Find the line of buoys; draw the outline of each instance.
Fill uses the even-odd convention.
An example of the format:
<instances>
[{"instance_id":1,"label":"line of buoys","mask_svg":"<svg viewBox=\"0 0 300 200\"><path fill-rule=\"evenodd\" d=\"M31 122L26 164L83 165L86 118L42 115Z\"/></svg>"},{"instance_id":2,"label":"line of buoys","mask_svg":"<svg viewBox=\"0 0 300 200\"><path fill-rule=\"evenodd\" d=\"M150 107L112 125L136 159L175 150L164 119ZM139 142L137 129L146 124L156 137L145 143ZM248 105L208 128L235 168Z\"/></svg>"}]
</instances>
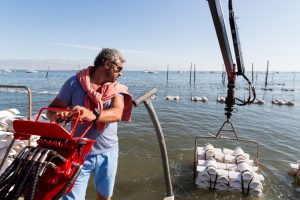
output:
<instances>
[{"instance_id":1,"label":"line of buoys","mask_svg":"<svg viewBox=\"0 0 300 200\"><path fill-rule=\"evenodd\" d=\"M170 100L173 101L171 100L176 101L180 100L181 97L178 95L173 96L171 95L167 95L166 97L165 95L165 100Z\"/></svg>"},{"instance_id":2,"label":"line of buoys","mask_svg":"<svg viewBox=\"0 0 300 200\"><path fill-rule=\"evenodd\" d=\"M278 105L282 105L293 106L295 105L295 102L293 100L281 99L273 99L272 102L272 104Z\"/></svg>"},{"instance_id":3,"label":"line of buoys","mask_svg":"<svg viewBox=\"0 0 300 200\"><path fill-rule=\"evenodd\" d=\"M285 91L294 91L294 88L283 88L280 90Z\"/></svg>"},{"instance_id":4,"label":"line of buoys","mask_svg":"<svg viewBox=\"0 0 300 200\"><path fill-rule=\"evenodd\" d=\"M191 99L191 101L198 102L208 102L208 97L206 96L192 96Z\"/></svg>"},{"instance_id":5,"label":"line of buoys","mask_svg":"<svg viewBox=\"0 0 300 200\"><path fill-rule=\"evenodd\" d=\"M265 87L263 88L262 89L262 90L269 91L273 91L273 88L269 87Z\"/></svg>"},{"instance_id":6,"label":"line of buoys","mask_svg":"<svg viewBox=\"0 0 300 200\"><path fill-rule=\"evenodd\" d=\"M269 86L267 86L262 88L261 89L261 90L268 91L274 91L274 88ZM293 88L281 88L282 91L288 91L292 92L296 90ZM249 87L245 86L244 89L245 90L249 90ZM238 87L237 86L236 90L240 89Z\"/></svg>"},{"instance_id":7,"label":"line of buoys","mask_svg":"<svg viewBox=\"0 0 300 200\"><path fill-rule=\"evenodd\" d=\"M295 104L295 102L294 97L292 100L284 99L274 99L274 96L273 99L271 102L272 104L281 105L294 106ZM208 97L204 95L205 96L191 96L190 99L193 102L205 102L205 103L209 101ZM184 98L179 95L167 95L163 97L165 98L163 99L170 101L178 101ZM259 105L263 105L267 102L266 101L263 96L262 98L257 98L251 103L254 104ZM226 96L218 96L216 100L217 103L225 103L226 99ZM157 98L157 96L152 96L151 99L153 99Z\"/></svg>"}]
</instances>

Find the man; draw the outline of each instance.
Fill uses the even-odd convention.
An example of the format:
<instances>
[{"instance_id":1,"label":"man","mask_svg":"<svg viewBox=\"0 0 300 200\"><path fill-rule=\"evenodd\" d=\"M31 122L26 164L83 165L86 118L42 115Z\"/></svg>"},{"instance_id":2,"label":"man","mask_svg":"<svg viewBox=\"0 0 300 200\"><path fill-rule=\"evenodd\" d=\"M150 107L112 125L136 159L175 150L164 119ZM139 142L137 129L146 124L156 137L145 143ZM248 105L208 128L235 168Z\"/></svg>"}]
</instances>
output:
<instances>
[{"instance_id":1,"label":"man","mask_svg":"<svg viewBox=\"0 0 300 200\"><path fill-rule=\"evenodd\" d=\"M117 121L129 121L131 116L132 100L127 90L127 87L118 83L117 80L122 74L124 59L120 52L115 49L103 48L94 61L94 66L79 71L76 76L71 77L64 83L57 96L49 106L57 108L67 108L71 110L70 112L64 112L56 113L49 111L46 116L53 122L58 116L62 118L69 117L76 113L80 113L80 120L94 123L93 127L89 130L85 137L96 140L86 160L71 192L64 196L62 200L73 199L80 200L85 199L85 195L90 173L93 171L98 200L110 200L113 193L113 190L117 168L118 156L118 148L117 125ZM76 129L75 137L80 136L88 125L87 123L84 123Z\"/></svg>"}]
</instances>

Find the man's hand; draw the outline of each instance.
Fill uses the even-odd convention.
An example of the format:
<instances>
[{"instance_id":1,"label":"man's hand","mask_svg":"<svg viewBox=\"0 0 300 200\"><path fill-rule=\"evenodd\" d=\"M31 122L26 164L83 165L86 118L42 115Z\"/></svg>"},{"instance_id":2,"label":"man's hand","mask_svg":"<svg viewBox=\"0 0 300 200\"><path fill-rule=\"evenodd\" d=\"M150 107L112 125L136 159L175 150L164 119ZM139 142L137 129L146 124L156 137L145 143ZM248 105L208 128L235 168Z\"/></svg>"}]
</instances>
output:
<instances>
[{"instance_id":1,"label":"man's hand","mask_svg":"<svg viewBox=\"0 0 300 200\"><path fill-rule=\"evenodd\" d=\"M63 111L57 111L51 110L47 110L47 114L46 115L50 122L54 122L58 120L60 117L63 120L67 119L69 112ZM68 108L68 104L65 102L57 98L56 97L48 107L51 108L64 108L64 109Z\"/></svg>"},{"instance_id":2,"label":"man's hand","mask_svg":"<svg viewBox=\"0 0 300 200\"><path fill-rule=\"evenodd\" d=\"M68 111L53 111L49 110L47 114L47 118L48 118L50 122L55 122L64 121L68 119L69 113Z\"/></svg>"},{"instance_id":3,"label":"man's hand","mask_svg":"<svg viewBox=\"0 0 300 200\"><path fill-rule=\"evenodd\" d=\"M78 106L73 107L71 111L69 113L68 117L74 116L76 118L75 116L78 116L75 114L79 113L80 114L79 119L81 121L86 121L91 122L95 120L96 118L96 117L91 110L88 109L84 107L80 106L76 105Z\"/></svg>"}]
</instances>

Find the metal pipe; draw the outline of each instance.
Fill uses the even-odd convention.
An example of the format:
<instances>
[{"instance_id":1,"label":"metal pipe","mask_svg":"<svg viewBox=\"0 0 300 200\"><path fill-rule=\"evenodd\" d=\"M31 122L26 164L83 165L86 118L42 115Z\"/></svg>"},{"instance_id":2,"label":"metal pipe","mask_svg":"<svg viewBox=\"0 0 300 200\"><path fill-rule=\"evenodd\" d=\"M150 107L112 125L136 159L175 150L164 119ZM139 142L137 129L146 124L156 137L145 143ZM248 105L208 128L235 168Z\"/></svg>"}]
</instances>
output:
<instances>
[{"instance_id":1,"label":"metal pipe","mask_svg":"<svg viewBox=\"0 0 300 200\"><path fill-rule=\"evenodd\" d=\"M163 166L165 178L167 192L167 196L174 196L172 189L171 179L170 174L168 159L167 151L164 136L159 121L155 112L154 108L150 99L146 99L146 101L144 101L144 104L147 110L152 122L155 129L159 144L160 148Z\"/></svg>"},{"instance_id":2,"label":"metal pipe","mask_svg":"<svg viewBox=\"0 0 300 200\"><path fill-rule=\"evenodd\" d=\"M132 101L134 102L132 102L134 106L138 106L139 104L143 102L147 99L151 97L152 95L156 94L157 90L158 89L154 88L148 91L148 92L134 100Z\"/></svg>"},{"instance_id":3,"label":"metal pipe","mask_svg":"<svg viewBox=\"0 0 300 200\"><path fill-rule=\"evenodd\" d=\"M161 155L164 173L166 187L167 193L167 197L164 198L164 200L170 200L174 199L174 195L172 187L170 172L169 167L167 151L164 137L161 126L153 106L150 97L157 92L157 88L154 88L148 92L140 97L133 101L133 104L136 106L143 102L147 110L152 122L155 129L158 141L160 148Z\"/></svg>"},{"instance_id":4,"label":"metal pipe","mask_svg":"<svg viewBox=\"0 0 300 200\"><path fill-rule=\"evenodd\" d=\"M28 97L28 114L27 119L30 120L31 120L32 116L31 118L32 114L32 95L31 91L27 86L23 86L9 85L0 85L0 88L12 88L25 89L27 91Z\"/></svg>"}]
</instances>

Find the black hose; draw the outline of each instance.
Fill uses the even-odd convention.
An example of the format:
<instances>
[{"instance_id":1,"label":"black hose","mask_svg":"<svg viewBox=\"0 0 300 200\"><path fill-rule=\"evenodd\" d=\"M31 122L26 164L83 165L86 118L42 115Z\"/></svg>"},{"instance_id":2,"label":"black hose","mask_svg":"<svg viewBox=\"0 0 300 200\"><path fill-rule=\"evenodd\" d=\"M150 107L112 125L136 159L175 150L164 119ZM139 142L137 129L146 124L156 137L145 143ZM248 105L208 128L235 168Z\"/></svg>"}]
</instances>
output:
<instances>
[{"instance_id":1,"label":"black hose","mask_svg":"<svg viewBox=\"0 0 300 200\"><path fill-rule=\"evenodd\" d=\"M2 181L0 187L0 199L5 199L10 189L16 182L17 177L20 175L20 166L24 166L28 163L23 159L26 158L31 150L31 148L29 151L25 152L26 147L25 146L24 151L22 150L16 158L17 160L11 168L13 169L12 173L8 173L1 177L2 179Z\"/></svg>"},{"instance_id":2,"label":"black hose","mask_svg":"<svg viewBox=\"0 0 300 200\"><path fill-rule=\"evenodd\" d=\"M33 177L31 183L32 183L31 186L27 192L27 195L26 200L31 200L35 197L34 196L36 189L37 185L39 181L41 170L43 169L43 165L45 165L44 161L45 161L49 154L51 150L45 149L44 148L37 164L36 165L36 169L33 174L32 177Z\"/></svg>"},{"instance_id":3,"label":"black hose","mask_svg":"<svg viewBox=\"0 0 300 200\"><path fill-rule=\"evenodd\" d=\"M243 74L242 73L243 78L248 82L249 86L249 93L248 97L246 101L244 100L238 99L240 98L234 98L237 100L242 103L238 104L240 103L236 103L236 105L241 106L248 105L246 104L253 103L256 98L256 94L254 86L253 87L249 79ZM251 92L252 90L253 97L251 100Z\"/></svg>"},{"instance_id":4,"label":"black hose","mask_svg":"<svg viewBox=\"0 0 300 200\"><path fill-rule=\"evenodd\" d=\"M6 179L3 183L3 185L1 189L0 198L2 200L7 199L11 199L11 197L13 194L13 192L11 190L9 193L9 191L13 186L14 188L16 187L15 185L20 177L23 173L23 168L27 166L28 162L25 162L28 160L21 160L21 161L17 167L17 168L12 175L10 175L8 179ZM19 167L22 166L22 168Z\"/></svg>"},{"instance_id":5,"label":"black hose","mask_svg":"<svg viewBox=\"0 0 300 200\"><path fill-rule=\"evenodd\" d=\"M18 165L20 161L21 158L24 158L22 157L27 155L28 154L24 155L25 153L26 148L27 149L26 147L20 152L19 152L18 156L15 158L13 162L9 165L1 176L0 179L0 186L4 180L8 177L10 173L14 171L14 170ZM26 152L27 154L28 152L28 151Z\"/></svg>"},{"instance_id":6,"label":"black hose","mask_svg":"<svg viewBox=\"0 0 300 200\"><path fill-rule=\"evenodd\" d=\"M32 175L33 179L31 184L29 185L31 185L28 191L27 192L26 198L24 199L29 200L33 200L35 194L37 183L38 185L39 179L39 174L41 170L44 163L40 162L38 164L37 162L36 169Z\"/></svg>"},{"instance_id":7,"label":"black hose","mask_svg":"<svg viewBox=\"0 0 300 200\"><path fill-rule=\"evenodd\" d=\"M24 188L23 187L24 183L26 182L27 178L31 171L34 165L36 160L43 154L40 153L44 150L37 149L37 152L34 153L34 155L26 167L26 168L23 173L21 177L21 180L16 183L18 184L14 186L16 187L14 188L12 193L14 193L12 198L13 200L17 200Z\"/></svg>"},{"instance_id":8,"label":"black hose","mask_svg":"<svg viewBox=\"0 0 300 200\"><path fill-rule=\"evenodd\" d=\"M17 192L19 186L22 181L22 180L26 180L24 179L23 178L25 173L23 172L25 172L27 168L30 163L26 163L26 165L21 169L19 173L16 173L16 176L9 181L11 182L7 184L5 188L4 192L7 193L6 198L3 198L3 200L9 200L16 199L18 198L14 198L15 193L16 195L16 190ZM10 191L10 188L13 187L13 190Z\"/></svg>"}]
</instances>

